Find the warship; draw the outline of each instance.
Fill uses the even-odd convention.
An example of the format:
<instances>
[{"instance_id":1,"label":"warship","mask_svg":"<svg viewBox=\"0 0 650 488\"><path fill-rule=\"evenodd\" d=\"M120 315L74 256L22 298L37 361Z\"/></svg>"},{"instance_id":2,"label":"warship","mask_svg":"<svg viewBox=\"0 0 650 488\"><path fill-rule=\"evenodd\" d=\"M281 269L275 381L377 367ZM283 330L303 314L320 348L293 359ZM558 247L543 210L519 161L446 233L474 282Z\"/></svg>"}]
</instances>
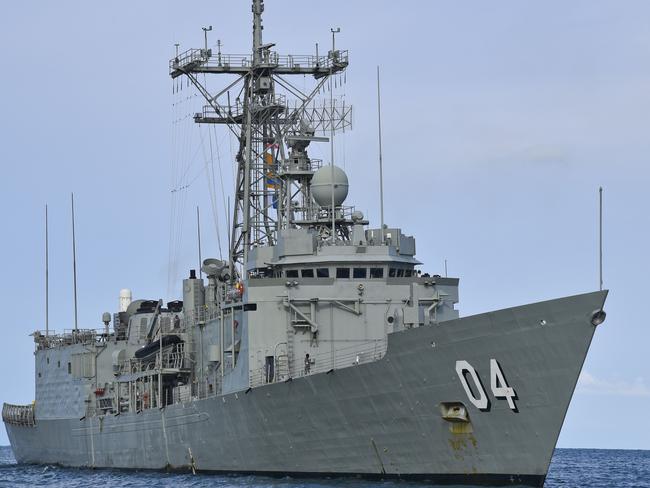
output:
<instances>
[{"instance_id":1,"label":"warship","mask_svg":"<svg viewBox=\"0 0 650 488\"><path fill-rule=\"evenodd\" d=\"M334 164L333 137L351 124L351 108L333 98L330 84L348 68L348 51L336 49L334 28L329 51L302 56L277 54L262 38L263 0L252 0L253 46L249 55L229 55L214 51L206 46L178 53L168 64L172 79L182 79L205 99L205 107L193 117L197 123L220 124L236 137L236 183L229 227L229 258L204 260L200 270L189 270L182 284L182 300L133 299L130 289L120 290L118 312L102 314L103 328L35 331L35 401L28 405L3 404L2 416L17 462L93 468L117 468L270 475L422 479L440 484L542 486L573 393L596 327L605 320L606 289L459 318L457 278L422 273L414 237L383 223L375 227L355 207L345 204L349 183L345 171ZM329 142L332 149L329 163L309 157L310 146ZM232 81L217 93L207 90L207 76L227 75ZM295 86L295 75L314 81L311 91Z\"/></svg>"}]
</instances>

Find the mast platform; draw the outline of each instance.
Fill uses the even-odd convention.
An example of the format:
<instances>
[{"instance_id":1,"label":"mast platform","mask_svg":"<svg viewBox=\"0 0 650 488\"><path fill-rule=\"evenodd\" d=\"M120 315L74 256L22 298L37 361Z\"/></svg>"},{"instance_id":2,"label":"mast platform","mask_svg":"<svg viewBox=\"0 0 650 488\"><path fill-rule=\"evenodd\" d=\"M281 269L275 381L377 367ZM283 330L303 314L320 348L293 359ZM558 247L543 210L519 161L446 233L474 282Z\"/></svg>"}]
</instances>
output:
<instances>
[{"instance_id":1,"label":"mast platform","mask_svg":"<svg viewBox=\"0 0 650 488\"><path fill-rule=\"evenodd\" d=\"M280 55L275 52L263 50L261 60L254 68L259 69L267 69L272 70L274 74L299 74L312 75L318 79L344 70L348 65L348 51L337 50L324 56L308 55ZM213 54L212 49L189 49L170 61L169 66L171 78L176 78L188 73L228 73L238 75L244 75L250 72L253 67L253 57L249 54Z\"/></svg>"}]
</instances>

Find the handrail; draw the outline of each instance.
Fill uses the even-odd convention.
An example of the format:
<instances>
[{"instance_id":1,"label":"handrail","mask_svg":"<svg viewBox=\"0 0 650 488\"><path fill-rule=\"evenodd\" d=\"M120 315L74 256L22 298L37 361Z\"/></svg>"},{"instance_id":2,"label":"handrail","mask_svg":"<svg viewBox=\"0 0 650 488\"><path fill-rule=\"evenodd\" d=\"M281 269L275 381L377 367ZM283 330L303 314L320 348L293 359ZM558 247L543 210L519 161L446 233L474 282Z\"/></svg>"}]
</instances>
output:
<instances>
[{"instance_id":1,"label":"handrail","mask_svg":"<svg viewBox=\"0 0 650 488\"><path fill-rule=\"evenodd\" d=\"M129 358L120 362L119 367L120 374L133 374L147 372L157 373L161 368L160 352L155 352L155 360L150 360L146 361L138 358ZM162 369L185 369L185 343L179 343L163 347L162 356Z\"/></svg>"},{"instance_id":2,"label":"handrail","mask_svg":"<svg viewBox=\"0 0 650 488\"><path fill-rule=\"evenodd\" d=\"M34 404L26 405L16 405L5 403L4 402L2 410L2 418L5 423L15 425L31 427L35 427L35 408Z\"/></svg>"},{"instance_id":3,"label":"handrail","mask_svg":"<svg viewBox=\"0 0 650 488\"><path fill-rule=\"evenodd\" d=\"M280 55L273 51L265 53L261 61L262 66L271 66L285 68L305 68L326 70L332 68L337 68L348 64L348 50L338 50L321 56L311 55ZM178 69L182 69L193 63L199 63L209 67L250 67L253 62L252 54L231 54L215 53L211 50L193 48L182 53L169 61L170 73Z\"/></svg>"},{"instance_id":4,"label":"handrail","mask_svg":"<svg viewBox=\"0 0 650 488\"><path fill-rule=\"evenodd\" d=\"M301 361L294 360L288 369L290 378L298 378L311 375L373 362L383 358L386 353L387 347L387 341L385 338L372 340L337 349L333 353L329 351L311 356L309 368ZM288 377L278 377L277 372L271 380L267 382L267 376L265 368L263 367L250 372L249 387L256 387L264 384L288 380Z\"/></svg>"},{"instance_id":5,"label":"handrail","mask_svg":"<svg viewBox=\"0 0 650 488\"><path fill-rule=\"evenodd\" d=\"M37 330L31 334L38 350L51 348L75 344L83 344L105 341L107 337L105 331L102 329L64 329L63 333L57 333L54 331L49 331L46 336L45 331Z\"/></svg>"}]
</instances>

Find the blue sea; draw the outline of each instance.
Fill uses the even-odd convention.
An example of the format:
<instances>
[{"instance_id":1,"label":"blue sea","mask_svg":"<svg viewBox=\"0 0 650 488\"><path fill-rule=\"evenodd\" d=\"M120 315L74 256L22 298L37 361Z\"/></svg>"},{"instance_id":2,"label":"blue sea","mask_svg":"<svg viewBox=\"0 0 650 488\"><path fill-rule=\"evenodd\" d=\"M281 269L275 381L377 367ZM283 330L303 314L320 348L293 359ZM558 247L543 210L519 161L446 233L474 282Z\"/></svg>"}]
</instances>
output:
<instances>
[{"instance_id":1,"label":"blue sea","mask_svg":"<svg viewBox=\"0 0 650 488\"><path fill-rule=\"evenodd\" d=\"M351 488L414 488L428 486L422 483L406 482L372 482L357 480L296 480L287 478L279 479L249 476L227 476L176 474L112 470L92 470L63 468L52 466L17 466L10 447L0 447L0 487L36 487L40 486L70 488L102 487L147 488L157 487L170 488L203 488L212 487L235 488L244 487L267 488L328 488L332 487ZM558 449L555 453L545 487L586 488L643 488L650 487L650 451L582 449Z\"/></svg>"}]
</instances>

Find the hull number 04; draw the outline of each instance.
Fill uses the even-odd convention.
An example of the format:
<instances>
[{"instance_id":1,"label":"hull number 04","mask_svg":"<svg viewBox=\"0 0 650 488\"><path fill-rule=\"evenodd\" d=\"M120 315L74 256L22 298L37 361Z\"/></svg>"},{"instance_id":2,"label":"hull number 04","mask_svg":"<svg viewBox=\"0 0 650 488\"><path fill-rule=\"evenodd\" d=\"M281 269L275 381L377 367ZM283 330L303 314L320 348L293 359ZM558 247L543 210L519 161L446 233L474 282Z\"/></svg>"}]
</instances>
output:
<instances>
[{"instance_id":1,"label":"hull number 04","mask_svg":"<svg viewBox=\"0 0 650 488\"><path fill-rule=\"evenodd\" d=\"M481 410L487 411L490 407L490 402L479 376L473 366L468 362L464 360L458 360L456 363L456 372L465 391L470 402L476 407ZM490 359L490 385L493 396L497 399L506 399L510 408L516 412L517 408L515 402L517 398L516 394L513 388L508 385L502 370L496 359Z\"/></svg>"}]
</instances>

